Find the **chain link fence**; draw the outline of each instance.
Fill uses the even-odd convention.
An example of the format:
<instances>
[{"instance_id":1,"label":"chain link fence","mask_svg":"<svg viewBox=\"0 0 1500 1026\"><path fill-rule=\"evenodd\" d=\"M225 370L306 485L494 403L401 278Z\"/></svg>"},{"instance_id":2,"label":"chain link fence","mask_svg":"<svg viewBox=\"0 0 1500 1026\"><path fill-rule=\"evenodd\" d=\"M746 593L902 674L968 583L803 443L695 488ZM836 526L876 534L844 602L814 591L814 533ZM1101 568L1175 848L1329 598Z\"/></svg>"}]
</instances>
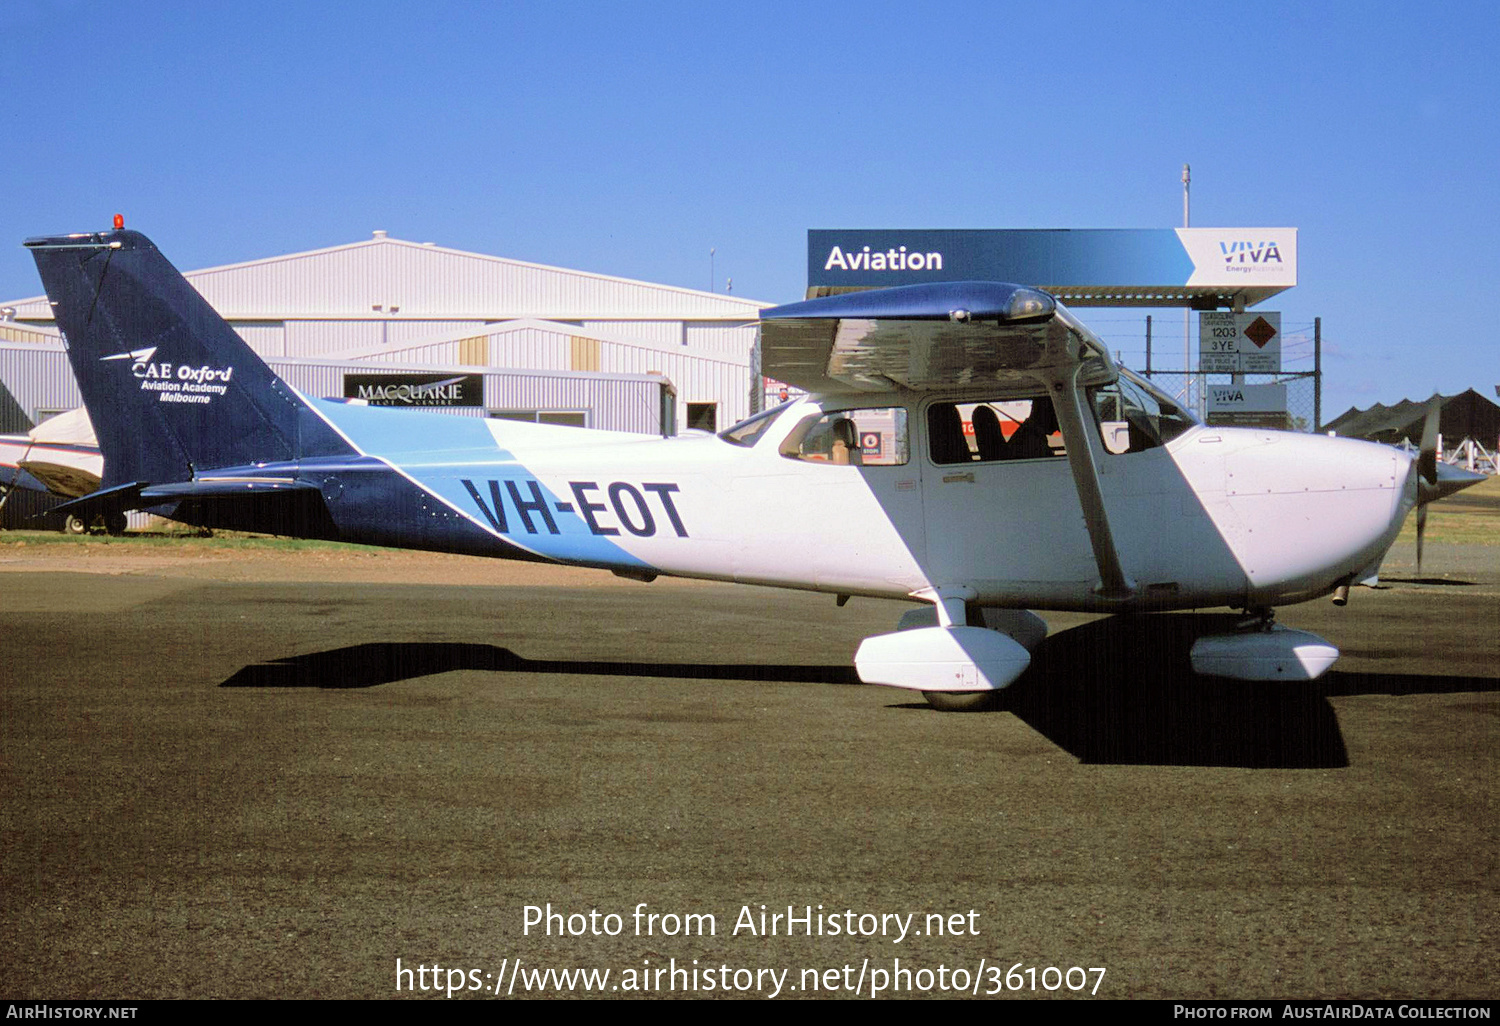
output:
<instances>
[{"instance_id":1,"label":"chain link fence","mask_svg":"<svg viewBox=\"0 0 1500 1026\"><path fill-rule=\"evenodd\" d=\"M1321 381L1318 371L1270 373L1247 373L1239 375L1239 382L1229 373L1213 373L1153 369L1148 375L1155 385L1205 419L1207 391L1209 387L1237 383L1249 385L1277 383L1285 384L1287 389L1286 429L1305 432L1321 432Z\"/></svg>"}]
</instances>

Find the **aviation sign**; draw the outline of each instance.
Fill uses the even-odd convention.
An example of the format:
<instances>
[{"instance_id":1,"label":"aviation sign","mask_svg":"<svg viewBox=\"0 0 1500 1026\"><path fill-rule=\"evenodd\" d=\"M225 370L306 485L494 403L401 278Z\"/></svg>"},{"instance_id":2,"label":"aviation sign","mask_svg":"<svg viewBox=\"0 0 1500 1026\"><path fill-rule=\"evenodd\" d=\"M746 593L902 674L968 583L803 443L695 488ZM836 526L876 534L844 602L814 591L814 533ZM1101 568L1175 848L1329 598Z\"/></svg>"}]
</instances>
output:
<instances>
[{"instance_id":1,"label":"aviation sign","mask_svg":"<svg viewBox=\"0 0 1500 1026\"><path fill-rule=\"evenodd\" d=\"M1220 311L1200 312L1200 373L1281 373L1281 316L1280 312L1240 313Z\"/></svg>"}]
</instances>

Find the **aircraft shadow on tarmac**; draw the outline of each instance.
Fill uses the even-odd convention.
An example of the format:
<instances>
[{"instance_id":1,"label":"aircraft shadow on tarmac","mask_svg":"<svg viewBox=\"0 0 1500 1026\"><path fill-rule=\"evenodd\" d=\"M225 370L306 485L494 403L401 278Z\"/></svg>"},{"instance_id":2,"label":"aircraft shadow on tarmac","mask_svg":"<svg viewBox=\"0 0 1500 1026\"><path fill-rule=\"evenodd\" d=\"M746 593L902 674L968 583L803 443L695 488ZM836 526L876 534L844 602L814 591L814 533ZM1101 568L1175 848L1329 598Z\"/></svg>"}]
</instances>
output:
<instances>
[{"instance_id":1,"label":"aircraft shadow on tarmac","mask_svg":"<svg viewBox=\"0 0 1500 1026\"><path fill-rule=\"evenodd\" d=\"M503 647L467 643L392 643L364 644L244 667L219 686L224 687L298 687L331 689L364 688L458 670L528 673L727 680L753 680L800 683L861 684L852 666L795 666L760 664L699 664L527 659Z\"/></svg>"},{"instance_id":2,"label":"aircraft shadow on tarmac","mask_svg":"<svg viewBox=\"0 0 1500 1026\"><path fill-rule=\"evenodd\" d=\"M1500 691L1500 680L1473 677L1331 672L1314 682L1246 682L1196 675L1187 656L1194 638L1206 629L1228 629L1238 618L1189 614L1106 618L1051 636L1036 650L1029 672L994 698L994 709L1011 712L1084 763L1303 768L1347 767L1347 751L1329 698L1371 694L1394 695Z\"/></svg>"},{"instance_id":3,"label":"aircraft shadow on tarmac","mask_svg":"<svg viewBox=\"0 0 1500 1026\"><path fill-rule=\"evenodd\" d=\"M1347 767L1349 758L1329 697L1500 691L1500 680L1474 677L1330 672L1314 683L1253 683L1202 677L1190 671L1187 654L1193 637L1205 629L1204 615L1105 618L1052 635L1036 649L1031 668L1009 688L996 694L987 711L1011 713L1084 763L1302 768ZM219 686L227 688L366 688L458 670L516 673L860 685L853 668L846 665L711 664L527 659L503 647L466 643L367 643L243 667ZM931 711L925 703L896 703L892 709Z\"/></svg>"},{"instance_id":4,"label":"aircraft shadow on tarmac","mask_svg":"<svg viewBox=\"0 0 1500 1026\"><path fill-rule=\"evenodd\" d=\"M1456 579L1438 578L1424 578L1382 577L1379 584L1375 586L1377 590L1384 590L1393 585L1413 585L1459 587L1477 587L1477 582Z\"/></svg>"}]
</instances>

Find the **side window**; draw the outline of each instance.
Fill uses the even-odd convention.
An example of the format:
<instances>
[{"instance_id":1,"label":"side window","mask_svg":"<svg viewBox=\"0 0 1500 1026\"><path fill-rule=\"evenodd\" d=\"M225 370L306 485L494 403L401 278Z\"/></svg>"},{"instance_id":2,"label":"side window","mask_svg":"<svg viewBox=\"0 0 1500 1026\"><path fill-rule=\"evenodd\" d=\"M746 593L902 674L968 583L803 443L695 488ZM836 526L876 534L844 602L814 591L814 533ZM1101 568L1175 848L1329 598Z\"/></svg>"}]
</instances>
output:
<instances>
[{"instance_id":1,"label":"side window","mask_svg":"<svg viewBox=\"0 0 1500 1026\"><path fill-rule=\"evenodd\" d=\"M959 463L1051 458L1066 455L1059 427L1050 398L1042 396L1028 399L999 399L987 402L937 403L929 406L927 417L930 457L935 464L944 465Z\"/></svg>"},{"instance_id":2,"label":"side window","mask_svg":"<svg viewBox=\"0 0 1500 1026\"><path fill-rule=\"evenodd\" d=\"M906 409L899 407L833 411L807 417L787 436L780 453L787 458L836 465L871 466L905 465L910 459Z\"/></svg>"},{"instance_id":3,"label":"side window","mask_svg":"<svg viewBox=\"0 0 1500 1026\"><path fill-rule=\"evenodd\" d=\"M1092 404L1106 451L1116 455L1156 448L1180 434L1193 424L1193 420L1167 400L1136 384L1122 375L1114 384L1093 390Z\"/></svg>"}]
</instances>

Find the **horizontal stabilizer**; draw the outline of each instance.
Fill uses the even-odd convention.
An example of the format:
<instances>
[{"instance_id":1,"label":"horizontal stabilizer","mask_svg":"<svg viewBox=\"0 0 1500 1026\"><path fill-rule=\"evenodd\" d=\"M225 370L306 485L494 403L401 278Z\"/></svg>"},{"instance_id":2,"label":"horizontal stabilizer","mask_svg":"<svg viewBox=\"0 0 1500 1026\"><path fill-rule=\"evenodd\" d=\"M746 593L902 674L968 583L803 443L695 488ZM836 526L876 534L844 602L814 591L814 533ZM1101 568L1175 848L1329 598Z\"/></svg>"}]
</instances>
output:
<instances>
[{"instance_id":1,"label":"horizontal stabilizer","mask_svg":"<svg viewBox=\"0 0 1500 1026\"><path fill-rule=\"evenodd\" d=\"M295 491L319 491L318 485L293 479L235 478L201 478L192 481L155 485L142 489L140 495L143 505L147 506L188 499L236 499L248 496Z\"/></svg>"},{"instance_id":2,"label":"horizontal stabilizer","mask_svg":"<svg viewBox=\"0 0 1500 1026\"><path fill-rule=\"evenodd\" d=\"M99 515L119 513L142 508L139 498L141 490L147 483L137 481L118 485L105 489L93 492L55 507L54 512L74 515L85 521Z\"/></svg>"},{"instance_id":3,"label":"horizontal stabilizer","mask_svg":"<svg viewBox=\"0 0 1500 1026\"><path fill-rule=\"evenodd\" d=\"M228 500L298 492L319 492L318 486L310 483L287 478L203 478L190 481L149 485L144 482L133 482L94 492L56 507L57 511L72 513L81 517L143 509L186 500Z\"/></svg>"},{"instance_id":4,"label":"horizontal stabilizer","mask_svg":"<svg viewBox=\"0 0 1500 1026\"><path fill-rule=\"evenodd\" d=\"M86 521L96 517L147 509L202 527L310 538L337 538L338 534L318 486L307 482L281 478L246 479L225 477L150 485L143 482L134 482L99 491L56 507L56 512L70 513Z\"/></svg>"}]
</instances>

